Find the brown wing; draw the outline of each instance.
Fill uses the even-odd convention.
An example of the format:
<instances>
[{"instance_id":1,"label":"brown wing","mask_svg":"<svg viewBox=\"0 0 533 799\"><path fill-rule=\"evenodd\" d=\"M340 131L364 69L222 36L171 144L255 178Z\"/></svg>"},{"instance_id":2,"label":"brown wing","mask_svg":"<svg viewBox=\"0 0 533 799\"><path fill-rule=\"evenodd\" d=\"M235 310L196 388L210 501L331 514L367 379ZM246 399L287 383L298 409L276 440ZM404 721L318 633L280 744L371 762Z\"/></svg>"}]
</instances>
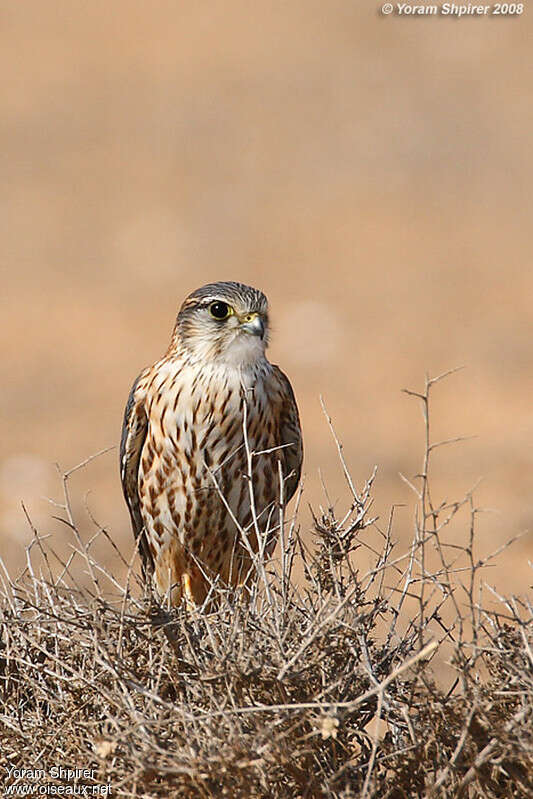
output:
<instances>
[{"instance_id":1,"label":"brown wing","mask_svg":"<svg viewBox=\"0 0 533 799\"><path fill-rule=\"evenodd\" d=\"M295 493L300 479L303 459L303 441L297 404L293 390L288 378L278 367L274 365L274 373L279 381L282 398L282 407L280 425L282 444L288 445L280 451L283 457L283 469L285 477L284 487L285 497L285 502L289 501Z\"/></svg>"},{"instance_id":2,"label":"brown wing","mask_svg":"<svg viewBox=\"0 0 533 799\"><path fill-rule=\"evenodd\" d=\"M143 574L146 578L148 573L153 572L153 561L148 544L141 511L138 490L138 475L141 453L147 433L148 423L144 405L144 387L141 381L148 373L150 369L145 369L135 380L129 395L125 411L121 437L120 454L120 470L123 493L130 512L132 527L135 538L139 540L138 546L143 562Z\"/></svg>"}]
</instances>

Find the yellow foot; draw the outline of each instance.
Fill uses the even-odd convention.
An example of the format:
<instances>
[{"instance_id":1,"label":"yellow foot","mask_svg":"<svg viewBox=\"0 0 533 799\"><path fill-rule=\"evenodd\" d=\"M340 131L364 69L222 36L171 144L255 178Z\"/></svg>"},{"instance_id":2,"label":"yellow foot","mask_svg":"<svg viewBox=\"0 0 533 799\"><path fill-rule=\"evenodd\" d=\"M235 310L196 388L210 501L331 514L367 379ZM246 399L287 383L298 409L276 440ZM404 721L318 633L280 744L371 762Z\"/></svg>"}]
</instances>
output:
<instances>
[{"instance_id":1,"label":"yellow foot","mask_svg":"<svg viewBox=\"0 0 533 799\"><path fill-rule=\"evenodd\" d=\"M182 578L183 594L186 600L187 604L196 607L197 605L195 597L192 589L191 580L191 576L187 573L183 573Z\"/></svg>"}]
</instances>

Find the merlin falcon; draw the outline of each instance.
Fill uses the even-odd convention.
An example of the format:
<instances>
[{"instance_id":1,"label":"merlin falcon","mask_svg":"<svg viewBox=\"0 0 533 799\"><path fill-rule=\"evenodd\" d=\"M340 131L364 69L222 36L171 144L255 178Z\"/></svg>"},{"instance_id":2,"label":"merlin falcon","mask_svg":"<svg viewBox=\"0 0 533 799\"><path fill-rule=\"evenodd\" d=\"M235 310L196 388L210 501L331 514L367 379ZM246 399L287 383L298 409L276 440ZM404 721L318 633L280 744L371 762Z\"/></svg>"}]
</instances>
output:
<instances>
[{"instance_id":1,"label":"merlin falcon","mask_svg":"<svg viewBox=\"0 0 533 799\"><path fill-rule=\"evenodd\" d=\"M177 606L184 599L193 604L203 603L215 579L228 586L247 584L257 552L270 556L275 546L280 523L280 508L294 496L300 477L303 451L298 409L290 382L278 366L271 364L265 355L269 332L268 301L261 291L237 282L218 282L201 287L186 298L178 314L169 348L160 360L143 370L133 384L125 410L120 451L122 487L143 562L144 578L153 582L158 594Z\"/></svg>"}]
</instances>

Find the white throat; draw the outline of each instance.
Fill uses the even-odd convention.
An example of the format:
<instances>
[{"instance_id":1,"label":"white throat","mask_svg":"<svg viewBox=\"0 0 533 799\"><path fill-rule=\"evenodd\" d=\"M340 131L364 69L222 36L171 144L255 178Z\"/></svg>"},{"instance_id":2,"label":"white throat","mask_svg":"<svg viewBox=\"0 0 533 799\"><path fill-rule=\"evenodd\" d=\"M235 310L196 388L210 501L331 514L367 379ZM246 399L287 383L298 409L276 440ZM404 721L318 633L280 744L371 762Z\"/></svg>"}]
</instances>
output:
<instances>
[{"instance_id":1,"label":"white throat","mask_svg":"<svg viewBox=\"0 0 533 799\"><path fill-rule=\"evenodd\" d=\"M239 333L217 358L231 367L246 369L257 364L265 359L265 345L263 340L257 336L251 335L244 333Z\"/></svg>"},{"instance_id":2,"label":"white throat","mask_svg":"<svg viewBox=\"0 0 533 799\"><path fill-rule=\"evenodd\" d=\"M265 341L258 336L248 334L240 331L219 349L210 337L206 336L196 335L193 340L188 342L187 348L192 359L203 366L210 365L214 366L229 367L234 369L247 371L267 362L265 356Z\"/></svg>"}]
</instances>

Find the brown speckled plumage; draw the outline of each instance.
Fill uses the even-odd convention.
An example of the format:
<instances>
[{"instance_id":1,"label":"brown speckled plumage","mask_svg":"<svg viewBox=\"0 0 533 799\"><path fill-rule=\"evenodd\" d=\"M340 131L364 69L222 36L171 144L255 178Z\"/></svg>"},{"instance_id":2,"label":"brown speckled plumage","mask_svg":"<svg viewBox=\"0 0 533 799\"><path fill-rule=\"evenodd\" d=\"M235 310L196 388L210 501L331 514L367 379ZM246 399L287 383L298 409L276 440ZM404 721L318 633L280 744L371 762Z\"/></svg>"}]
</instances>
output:
<instances>
[{"instance_id":1,"label":"brown speckled plumage","mask_svg":"<svg viewBox=\"0 0 533 799\"><path fill-rule=\"evenodd\" d=\"M173 604L179 603L183 595L200 604L207 594L210 580L218 576L228 585L244 582L252 562L239 526L245 529L250 547L257 553L258 545L248 482L248 455L251 451L255 514L260 534L267 537L267 553L274 548L280 496L279 465L284 476L284 501L291 499L299 481L302 459L302 441L297 407L290 383L281 370L264 357L268 336L268 308L265 296L255 289L236 283L215 283L200 288L186 299L179 313L169 349L163 358L140 374L132 388L125 412L121 446L121 478L135 536L139 537L145 573L153 576L159 595L169 595ZM225 319L213 318L212 310L218 303L232 311Z\"/></svg>"}]
</instances>

